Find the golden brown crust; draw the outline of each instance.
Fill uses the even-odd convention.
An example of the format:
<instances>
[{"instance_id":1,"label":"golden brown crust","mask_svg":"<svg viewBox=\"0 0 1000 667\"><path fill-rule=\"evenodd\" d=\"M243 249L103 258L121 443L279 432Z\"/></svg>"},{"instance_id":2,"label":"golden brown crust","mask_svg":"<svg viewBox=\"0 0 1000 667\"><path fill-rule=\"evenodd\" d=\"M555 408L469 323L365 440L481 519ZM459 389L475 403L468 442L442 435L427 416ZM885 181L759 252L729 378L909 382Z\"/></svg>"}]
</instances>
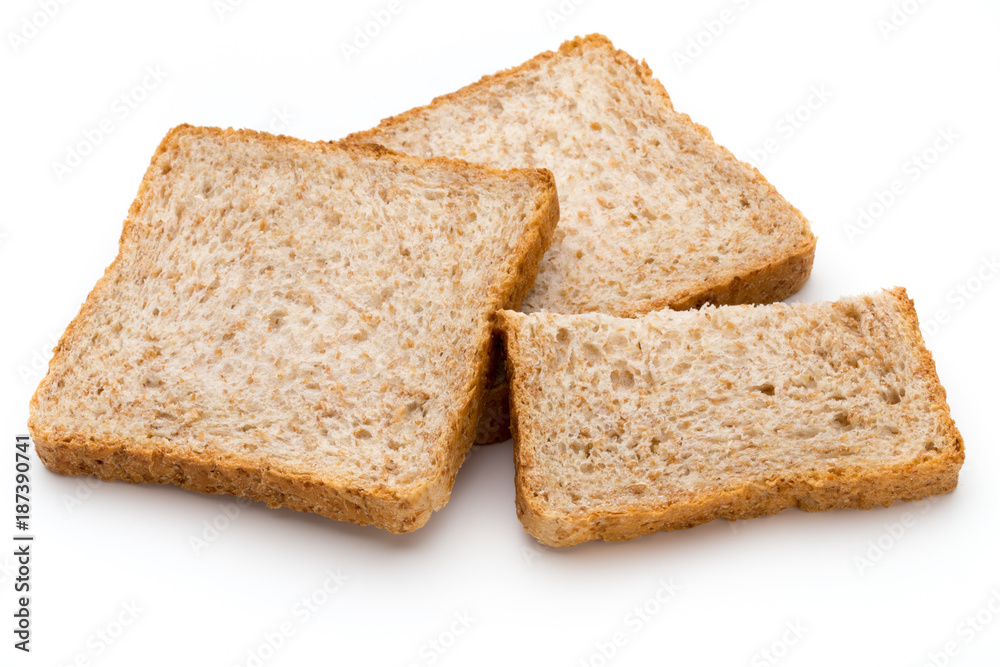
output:
<instances>
[{"instance_id":1,"label":"golden brown crust","mask_svg":"<svg viewBox=\"0 0 1000 667\"><path fill-rule=\"evenodd\" d=\"M875 506L889 506L898 501L910 501L949 492L956 487L961 460L946 452L931 459L888 467L847 471L836 479L777 478L765 484L745 485L679 500L668 505L636 509L624 508L619 512L592 511L572 517L556 514L539 505L524 488L521 473L517 475L516 504L518 516L527 531L548 546L570 546L591 540L624 541L655 532L688 528L719 518L734 520L770 515L791 507L812 511L835 509L870 509Z\"/></svg>"},{"instance_id":2,"label":"golden brown crust","mask_svg":"<svg viewBox=\"0 0 1000 667\"><path fill-rule=\"evenodd\" d=\"M946 442L946 447L940 452L943 457L950 457L956 470L963 464L965 455L964 441L951 415L947 400L946 390L940 381L933 358L922 336L914 303L902 286L886 290L894 298L897 308L903 319L905 330L901 332L903 339L909 343L918 354L919 362L917 374L925 378L925 382L932 392L932 407L938 414L945 431L942 439Z\"/></svg>"},{"instance_id":3,"label":"golden brown crust","mask_svg":"<svg viewBox=\"0 0 1000 667\"><path fill-rule=\"evenodd\" d=\"M425 524L432 512L446 504L454 478L467 450L471 447L485 389L491 332L487 327L482 330L474 361L477 380L464 397L463 406L448 430L434 446L441 455L439 475L402 490L356 488L349 483L287 466L262 466L259 460L248 457L187 454L126 438L95 441L92 437L47 424L38 413L40 393L59 380L59 366L82 333L82 328L123 258L121 252L138 232L132 225L142 208L160 154L178 147L179 138L188 133L255 139L293 145L310 150L340 150L418 166L434 165L467 175L530 180L537 193L532 220L487 296L490 311L505 306L518 307L528 284L534 280L538 264L553 235L558 218L558 200L552 175L545 170L500 170L443 158L423 159L400 154L379 146L335 142L321 144L255 131L196 127L181 124L167 133L154 154L123 227L118 256L106 270L59 341L47 374L32 397L28 425L40 459L51 471L62 474L87 474L132 482L168 483L207 493L228 493L266 502L271 507L284 506L358 524L379 526L393 532L409 532Z\"/></svg>"},{"instance_id":4,"label":"golden brown crust","mask_svg":"<svg viewBox=\"0 0 1000 667\"><path fill-rule=\"evenodd\" d=\"M897 501L915 500L951 491L958 482L958 465L942 456L930 461L848 473L837 479L819 482L797 478L776 480L765 486L744 486L681 500L669 505L619 513L591 512L570 519L554 515L537 506L519 485L517 492L517 513L527 531L549 546L569 546L596 539L612 542L633 539L650 533L688 528L720 518L734 520L774 514L790 507L797 507L812 512L833 509L870 509L877 505L888 506Z\"/></svg>"},{"instance_id":5,"label":"golden brown crust","mask_svg":"<svg viewBox=\"0 0 1000 667\"><path fill-rule=\"evenodd\" d=\"M91 475L107 480L120 480L133 483L173 484L183 488L204 493L229 494L264 502L271 508L283 507L309 512L361 525L373 524L395 533L409 532L425 524L433 510L424 503L416 503L411 499L374 496L366 490L332 485L309 474L285 469L263 468L253 461L213 460L206 457L183 457L164 451L150 452L127 440L104 443L83 442L73 437L65 442L52 442L45 440L38 425L31 428L36 451L48 470L57 473Z\"/></svg>"},{"instance_id":6,"label":"golden brown crust","mask_svg":"<svg viewBox=\"0 0 1000 667\"><path fill-rule=\"evenodd\" d=\"M815 239L810 243L803 243L795 253L769 263L764 263L748 269L740 275L731 276L730 281L715 286L705 291L690 291L677 300L656 300L639 303L622 317L637 317L660 309L684 310L708 304L716 305L764 304L780 301L797 292L804 284L810 275L815 253Z\"/></svg>"},{"instance_id":7,"label":"golden brown crust","mask_svg":"<svg viewBox=\"0 0 1000 667\"><path fill-rule=\"evenodd\" d=\"M583 511L573 516L551 510L535 498L528 480L535 475L533 450L538 434L526 432L519 423L518 415L528 412L531 390L517 373L517 365L530 363L524 356L519 338L523 315L507 311L498 313L498 322L506 342L511 400L511 427L514 443L516 506L518 516L527 531L545 544L552 546L568 546L591 540L619 541L632 539L649 533L687 528L719 518L742 519L771 514L794 506L811 512L839 508L869 509L877 505L888 506L897 501L909 501L949 492L955 488L964 458L964 442L953 420L931 355L924 344L913 304L902 287L886 290L892 296L903 323L902 339L917 352L919 363L916 371L931 389L932 409L938 414L944 429L936 450L918 460L878 467L860 465L843 469L841 474L790 473L770 479L736 484L724 489L672 499L667 503L631 507L623 506L614 511L600 510Z\"/></svg>"}]
</instances>

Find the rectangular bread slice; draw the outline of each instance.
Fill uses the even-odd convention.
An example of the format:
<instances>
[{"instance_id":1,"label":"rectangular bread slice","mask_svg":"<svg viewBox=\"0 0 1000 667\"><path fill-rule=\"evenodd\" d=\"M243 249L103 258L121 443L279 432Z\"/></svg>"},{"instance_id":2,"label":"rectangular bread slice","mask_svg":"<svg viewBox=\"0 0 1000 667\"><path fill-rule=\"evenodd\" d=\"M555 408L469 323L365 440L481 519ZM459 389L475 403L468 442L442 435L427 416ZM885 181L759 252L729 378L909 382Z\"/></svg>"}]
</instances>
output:
<instances>
[{"instance_id":1,"label":"rectangular bread slice","mask_svg":"<svg viewBox=\"0 0 1000 667\"><path fill-rule=\"evenodd\" d=\"M632 320L596 314L574 315L501 311L498 323L505 334L515 448L517 513L528 532L547 545L564 546L595 539L628 540L651 532L689 527L718 518L739 519L773 513L793 505L811 511L835 508L866 508L948 492L955 487L964 456L964 443L952 419L930 354L923 344L913 306L902 288L876 294L817 304L710 307L684 312L660 311Z\"/></svg>"},{"instance_id":2,"label":"rectangular bread slice","mask_svg":"<svg viewBox=\"0 0 1000 667\"><path fill-rule=\"evenodd\" d=\"M414 155L456 157L500 167L543 166L555 173L562 217L552 245L542 262L536 285L524 300L524 312L599 313L629 317L664 308L682 309L707 304L763 303L780 300L798 291L810 273L816 241L805 218L759 172L713 141L709 131L674 109L669 96L644 62L638 62L599 34L565 42L557 52L544 52L519 66L488 77L424 106L382 121L375 129L350 135L347 140L373 142ZM504 428L491 435L491 426L507 424L502 415L485 417L480 443L507 436ZM496 409L505 410L506 383L494 380Z\"/></svg>"},{"instance_id":3,"label":"rectangular bread slice","mask_svg":"<svg viewBox=\"0 0 1000 667\"><path fill-rule=\"evenodd\" d=\"M65 332L31 404L30 428L41 460L55 472L140 482L171 483L202 492L231 494L397 532L414 531L447 502L456 472L472 442L481 406L496 309L516 307L531 284L558 217L558 203L551 174L540 170L502 171L443 159L429 160L397 154L378 146L310 142L253 132L179 126L169 133L156 151L125 222L118 254Z\"/></svg>"}]
</instances>

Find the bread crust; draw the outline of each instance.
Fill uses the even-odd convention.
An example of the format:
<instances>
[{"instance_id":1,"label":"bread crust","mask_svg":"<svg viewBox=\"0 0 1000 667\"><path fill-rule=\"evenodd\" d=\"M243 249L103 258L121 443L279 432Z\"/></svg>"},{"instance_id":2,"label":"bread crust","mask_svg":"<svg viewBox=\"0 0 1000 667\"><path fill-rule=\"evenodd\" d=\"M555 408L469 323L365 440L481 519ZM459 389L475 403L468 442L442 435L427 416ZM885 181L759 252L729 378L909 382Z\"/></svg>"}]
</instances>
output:
<instances>
[{"instance_id":1,"label":"bread crust","mask_svg":"<svg viewBox=\"0 0 1000 667\"><path fill-rule=\"evenodd\" d=\"M492 334L488 327L480 331L473 363L477 380L460 399L461 408L436 443L428 443L436 453L437 474L404 488L362 488L343 479L326 477L310 470L284 464L262 465L259 459L235 455L223 457L184 452L127 438L100 439L50 424L39 412L39 396L59 379L69 348L77 343L89 314L98 306L102 293L111 287L125 247L137 233L133 223L143 207L160 154L178 147L179 138L187 134L208 134L224 138L256 139L315 151L336 150L419 166L434 165L472 178L488 176L512 180L529 180L537 193L527 229L485 296L490 311L503 307L516 308L533 281L540 260L552 237L558 218L558 200L553 177L547 170L501 170L445 158L422 159L398 153L380 146L342 142L313 143L289 137L248 130L201 128L183 124L170 130L156 150L123 225L118 256L105 271L58 342L47 374L32 397L28 426L39 457L49 470L62 474L87 474L110 480L171 484L206 493L225 493L262 501L273 507L286 507L363 525L374 525L396 533L414 531L447 502L456 473L471 445L482 406Z\"/></svg>"},{"instance_id":2,"label":"bread crust","mask_svg":"<svg viewBox=\"0 0 1000 667\"><path fill-rule=\"evenodd\" d=\"M811 273L816 247L816 238L811 233L786 256L743 266L740 270L718 280L687 289L681 293L630 302L623 307L595 306L589 310L622 317L634 317L665 308L681 310L707 305L763 304L785 299L800 290ZM590 49L604 50L620 64L633 70L667 110L675 111L668 93L660 81L656 79L645 61L637 61L629 54L616 48L606 36L597 33L565 41L557 51L544 52L517 66L484 76L480 80L453 92L436 97L429 103L383 120L374 128L348 135L344 141L377 142L379 133L404 124L421 116L425 111L470 97L500 81L516 77L542 68L554 58L579 55ZM504 441L510 437L510 430L504 426L509 409L507 402L508 390L494 378L494 390L490 392L476 439L477 444L484 445ZM723 159L733 164L743 164L752 170L752 180L755 185L775 195L777 191L756 168L741 162L728 151ZM679 114L690 126L691 130L707 140L715 141L708 129L692 120L687 114ZM807 229L809 225L798 209L789 205Z\"/></svg>"},{"instance_id":3,"label":"bread crust","mask_svg":"<svg viewBox=\"0 0 1000 667\"><path fill-rule=\"evenodd\" d=\"M617 541L628 540L655 532L688 528L719 518L734 520L773 514L793 506L812 512L839 508L868 509L950 492L956 487L964 456L964 442L951 416L933 358L923 342L913 302L902 287L887 290L903 324L902 337L918 354L916 374L923 376L931 392L931 409L937 413L943 429L936 451L920 459L892 465L845 467L839 476L789 472L771 478L735 483L720 490L687 494L664 503L624 506L614 511L589 510L573 515L552 511L532 494L533 452L541 435L519 424L519 415L529 412L530 391L517 371L519 365L528 364L520 337L524 315L504 310L497 317L506 342L508 373L511 389L511 428L513 433L517 514L526 531L548 546L569 546L592 540Z\"/></svg>"}]
</instances>

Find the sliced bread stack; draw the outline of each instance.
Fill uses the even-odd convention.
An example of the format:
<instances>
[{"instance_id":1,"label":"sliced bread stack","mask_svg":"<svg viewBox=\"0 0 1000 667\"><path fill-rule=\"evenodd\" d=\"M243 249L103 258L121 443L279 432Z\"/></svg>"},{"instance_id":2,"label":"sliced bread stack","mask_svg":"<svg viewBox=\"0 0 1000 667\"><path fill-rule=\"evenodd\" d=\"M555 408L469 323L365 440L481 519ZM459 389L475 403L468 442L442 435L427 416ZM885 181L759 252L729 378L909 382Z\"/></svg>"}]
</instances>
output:
<instances>
[{"instance_id":1,"label":"sliced bread stack","mask_svg":"<svg viewBox=\"0 0 1000 667\"><path fill-rule=\"evenodd\" d=\"M745 518L796 505L810 510L892 503L953 489L965 452L903 289L831 303L789 306L773 303L797 291L810 274L816 241L806 220L755 169L737 160L673 105L647 67L593 34L335 143L312 143L254 132L180 126L169 133L154 156L124 225L118 255L64 334L31 405L30 427L40 458L53 471L231 494L397 532L414 531L447 502L458 469L473 441L492 442L514 434L518 513L528 531L551 546L630 538L719 518Z\"/></svg>"},{"instance_id":2,"label":"sliced bread stack","mask_svg":"<svg viewBox=\"0 0 1000 667\"><path fill-rule=\"evenodd\" d=\"M548 52L417 108L385 120L375 129L348 136L347 140L375 142L406 153L425 156L445 155L503 167L546 167L555 174L562 216L551 247L541 264L536 285L524 300L524 312L599 313L630 317L663 308L685 309L705 304L768 303L796 293L810 274L816 241L805 218L754 169L714 142L708 130L674 109L668 94L646 65L619 50L600 34L568 41L556 52ZM495 374L492 393L477 440L483 444L508 438L505 380Z\"/></svg>"}]
</instances>

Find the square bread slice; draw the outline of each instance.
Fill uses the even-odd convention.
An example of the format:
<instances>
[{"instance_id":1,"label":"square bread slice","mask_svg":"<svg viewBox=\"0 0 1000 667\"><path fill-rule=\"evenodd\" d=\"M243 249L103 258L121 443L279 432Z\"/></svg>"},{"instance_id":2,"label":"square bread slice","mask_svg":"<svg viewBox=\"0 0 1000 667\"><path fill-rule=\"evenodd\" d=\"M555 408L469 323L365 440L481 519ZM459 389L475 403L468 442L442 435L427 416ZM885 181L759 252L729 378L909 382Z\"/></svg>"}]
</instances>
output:
<instances>
[{"instance_id":1,"label":"square bread slice","mask_svg":"<svg viewBox=\"0 0 1000 667\"><path fill-rule=\"evenodd\" d=\"M799 290L811 271L816 242L807 220L753 167L736 159L730 151L714 142L709 131L674 109L668 94L644 62L637 61L599 34L565 42L557 52L545 52L517 67L497 73L424 106L382 121L375 129L350 135L347 140L373 142L414 155L456 157L500 167L545 167L555 173L562 217L551 248L543 258L536 285L524 300L523 310L568 313L599 312L628 318L662 308L685 309L705 304L763 303L781 300ZM480 443L506 437L505 383L498 377L496 406L484 417Z\"/></svg>"},{"instance_id":2,"label":"square bread slice","mask_svg":"<svg viewBox=\"0 0 1000 667\"><path fill-rule=\"evenodd\" d=\"M496 309L517 307L533 280L558 218L558 203L551 174L540 170L502 171L444 159L429 160L397 154L378 146L309 142L255 132L179 126L165 137L152 159L124 225L119 253L65 332L31 404L30 428L40 458L51 471L138 482L170 483L207 493L226 493L396 532L414 531L447 502L457 469L472 441L481 406Z\"/></svg>"},{"instance_id":3,"label":"square bread slice","mask_svg":"<svg viewBox=\"0 0 1000 667\"><path fill-rule=\"evenodd\" d=\"M684 312L660 311L632 320L596 314L577 315L500 313L499 323L506 339L515 448L517 512L527 531L547 545L564 546L596 539L623 541L656 531L686 528L718 518L739 519L773 513L793 505L812 511L834 508L866 508L948 492L955 487L964 456L964 443L952 419L931 356L922 341L913 305L902 288L870 295L816 304L710 307Z\"/></svg>"}]
</instances>

